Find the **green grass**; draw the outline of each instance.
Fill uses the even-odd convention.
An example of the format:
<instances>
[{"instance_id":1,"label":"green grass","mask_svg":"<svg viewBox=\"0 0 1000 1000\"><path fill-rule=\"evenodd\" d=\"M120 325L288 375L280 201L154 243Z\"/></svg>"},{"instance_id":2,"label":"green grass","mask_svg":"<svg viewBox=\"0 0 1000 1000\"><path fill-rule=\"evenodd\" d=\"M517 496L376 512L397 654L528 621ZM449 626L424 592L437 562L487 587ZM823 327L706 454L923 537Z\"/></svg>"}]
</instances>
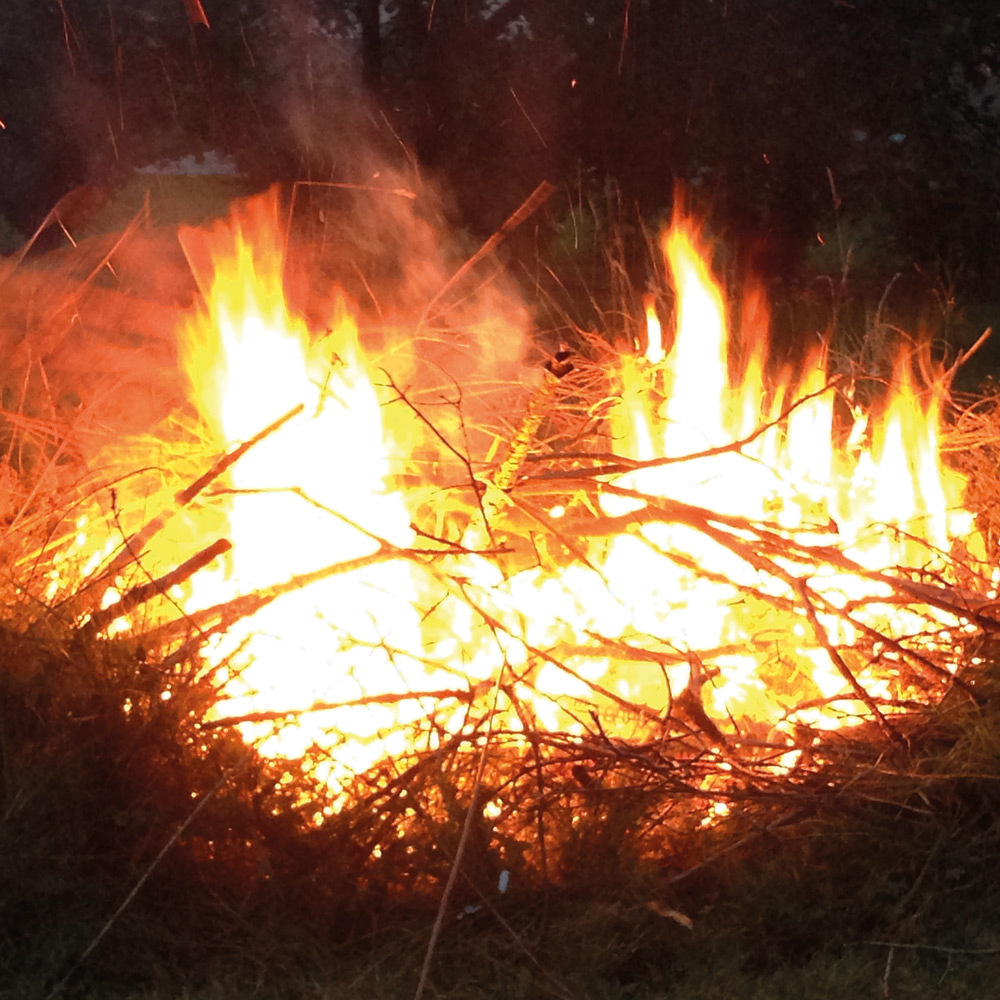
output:
<instances>
[{"instance_id":1,"label":"green grass","mask_svg":"<svg viewBox=\"0 0 1000 1000\"><path fill-rule=\"evenodd\" d=\"M515 870L510 892L477 897L461 877L433 958L427 996L487 1000L553 996L608 1000L772 1000L879 996L894 941L888 980L892 998L988 997L1000 969L1000 884L1000 706L985 675L979 704L956 697L914 731L906 761L858 766L865 777L803 800L797 818L752 837L747 823L705 834L703 866L680 879L669 844L638 852L635 829L616 838L582 835L581 856L590 860L546 884ZM114 669L130 674L129 659L113 646L104 650L105 702L63 670L70 693L3 680L3 784L0 810L0 998L45 999L111 921L110 929L67 979L62 995L99 1000L227 1000L238 998L378 1000L413 996L441 894L442 869L427 844L413 846L437 872L412 893L376 889L377 866L351 857L343 828L320 833L296 830L268 788L268 767L252 759L240 768L238 746L222 741L196 757L176 738L184 726L161 707L124 722L112 716ZM204 792L234 761L238 768L158 862L157 855L191 813L190 785ZM668 909L691 918L689 930Z\"/></svg>"}]
</instances>

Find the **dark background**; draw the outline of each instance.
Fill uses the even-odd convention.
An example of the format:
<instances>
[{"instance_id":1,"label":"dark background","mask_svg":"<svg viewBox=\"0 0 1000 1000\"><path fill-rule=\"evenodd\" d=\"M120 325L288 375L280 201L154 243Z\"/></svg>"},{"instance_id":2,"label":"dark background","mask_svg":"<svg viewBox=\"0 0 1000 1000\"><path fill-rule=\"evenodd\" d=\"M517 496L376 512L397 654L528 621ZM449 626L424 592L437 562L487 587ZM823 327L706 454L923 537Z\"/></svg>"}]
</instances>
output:
<instances>
[{"instance_id":1,"label":"dark background","mask_svg":"<svg viewBox=\"0 0 1000 1000\"><path fill-rule=\"evenodd\" d=\"M474 233L490 233L545 178L557 184L568 204L604 204L612 184L617 202L653 221L667 211L677 178L694 187L715 225L764 276L789 280L804 269L832 270L836 263L814 236L836 218L855 246L854 269L880 279L911 268L986 298L998 279L1000 99L993 104L1000 19L995 2L914 0L510 0L491 13L498 0L386 0L380 12L373 0L201 0L4 0L0 13L0 213L15 233L29 234L66 192L82 184L109 191L140 165L213 150L226 154L253 184L284 178L363 182L384 164L415 165L452 191L454 219Z\"/></svg>"}]
</instances>

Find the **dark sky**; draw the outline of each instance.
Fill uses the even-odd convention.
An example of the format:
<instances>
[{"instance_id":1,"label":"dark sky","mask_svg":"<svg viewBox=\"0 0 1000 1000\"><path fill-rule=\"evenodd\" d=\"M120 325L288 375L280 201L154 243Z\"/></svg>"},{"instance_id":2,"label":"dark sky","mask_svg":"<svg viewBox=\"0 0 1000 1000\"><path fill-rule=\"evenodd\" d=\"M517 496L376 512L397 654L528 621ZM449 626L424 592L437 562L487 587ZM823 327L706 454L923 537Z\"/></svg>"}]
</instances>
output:
<instances>
[{"instance_id":1,"label":"dark sky","mask_svg":"<svg viewBox=\"0 0 1000 1000\"><path fill-rule=\"evenodd\" d=\"M994 219L1000 206L996 116L990 103L998 22L994 3L952 5L926 0L803 3L799 0L593 0L552 0L543 5L513 0L487 19L472 0L436 0L433 19L422 0L398 0L376 33L366 0L278 3L203 0L208 29L181 2L152 7L143 0L64 0L63 4L8 0L0 17L0 214L21 233L30 231L68 190L85 183L111 190L137 166L212 150L232 158L255 185L277 178L358 179L383 162L414 160L453 190L457 216L473 229L489 232L543 179L594 197L613 182L627 203L652 216L667 208L676 178L691 182L723 227L766 244L765 267L794 268L805 242L834 210L830 179L834 178L842 212L876 220L890 244L909 256L961 256L967 273L986 283L994 277L984 219Z\"/></svg>"}]
</instances>

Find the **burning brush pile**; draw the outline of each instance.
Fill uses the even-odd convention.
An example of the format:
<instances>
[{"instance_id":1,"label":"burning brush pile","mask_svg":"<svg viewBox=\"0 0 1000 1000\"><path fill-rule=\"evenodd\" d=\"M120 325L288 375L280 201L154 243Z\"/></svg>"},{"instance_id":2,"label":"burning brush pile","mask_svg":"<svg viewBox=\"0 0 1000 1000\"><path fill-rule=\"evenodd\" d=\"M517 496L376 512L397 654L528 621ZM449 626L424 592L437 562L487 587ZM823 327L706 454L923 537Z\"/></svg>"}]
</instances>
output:
<instances>
[{"instance_id":1,"label":"burning brush pile","mask_svg":"<svg viewBox=\"0 0 1000 1000\"><path fill-rule=\"evenodd\" d=\"M319 275L290 267L295 242L275 193L235 206L229 219L178 234L199 292L195 306L156 305L157 342L143 346L149 384L175 393L152 435L111 436L95 402L49 397L50 410L30 412L12 381L6 405L7 624L4 684L26 712L17 725L27 741L56 691L69 690L59 716L70 738L95 717L147 749L110 765L135 785L149 778L174 805L175 838L202 859L241 857L239 879L265 879L274 858L263 832L281 825L312 844L328 828L365 876L396 892L434 883L457 862L481 895L510 879L560 879L582 862L581 831L623 842L638 856L667 858L676 879L703 863L721 834L792 821L852 784L907 765L910 743L952 699L973 703L990 640L1000 626L990 541L967 506L968 477L943 459L950 376L923 347L900 341L879 374L856 370L818 335L790 360L770 350L766 300L753 288L728 304L694 222L679 214L658 244L664 276L643 320L616 331L573 331L547 351L532 345L525 310L487 311L488 279L461 306L453 284L449 330L435 299L407 323L356 308ZM201 834L193 811L232 785L243 799L218 821L241 834ZM80 279L79 293L114 301L116 246ZM84 307L45 317L71 339L87 321ZM48 376L23 331L24 387ZM156 771L184 757L189 787ZM956 421L972 442L977 425L969 414ZM257 843L246 832L247 809L256 817ZM81 383L93 362L76 354Z\"/></svg>"}]
</instances>

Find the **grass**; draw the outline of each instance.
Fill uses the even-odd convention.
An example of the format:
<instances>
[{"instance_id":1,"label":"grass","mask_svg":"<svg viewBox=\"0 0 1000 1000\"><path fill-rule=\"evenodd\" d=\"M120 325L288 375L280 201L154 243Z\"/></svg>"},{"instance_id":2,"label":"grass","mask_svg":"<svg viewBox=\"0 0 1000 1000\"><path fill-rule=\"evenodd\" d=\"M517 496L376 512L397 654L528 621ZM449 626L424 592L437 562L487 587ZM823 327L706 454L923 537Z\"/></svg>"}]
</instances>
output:
<instances>
[{"instance_id":1,"label":"grass","mask_svg":"<svg viewBox=\"0 0 1000 1000\"><path fill-rule=\"evenodd\" d=\"M7 635L2 680L3 777L0 822L0 997L47 998L127 899L131 899L60 992L66 996L102 998L392 998L413 996L445 874L432 843L409 843L431 878L409 893L390 856L381 864L351 855L348 828L305 831L293 821L294 803L274 798L272 769L224 739L205 752L183 743L184 718L151 698L148 710L123 720L116 700L135 675L133 654L125 647L78 653L74 662ZM1000 964L1000 693L989 671L983 671L976 701L958 697L922 718L903 765L873 759L859 768L862 781L842 780L823 797L803 797L794 817L766 831L759 826L769 813L758 809L745 821L704 833L701 867L682 877L668 842L651 849L641 825L608 837L600 824L577 832L579 858L546 884L515 869L506 895L485 886L481 896L462 878L433 960L428 996L482 998L549 996L592 998L820 998L876 995L887 969L892 997L986 996ZM22 663L38 656L47 680L19 683L9 669L23 647ZM160 851L192 813L193 794L215 793L161 859ZM474 857L467 876L478 878Z\"/></svg>"},{"instance_id":2,"label":"grass","mask_svg":"<svg viewBox=\"0 0 1000 1000\"><path fill-rule=\"evenodd\" d=\"M471 1000L552 996L585 1000L679 1000L980 997L991 994L1000 960L1000 656L986 645L965 677L974 687L906 716L902 748L865 729L831 742L826 759L789 782L741 786L728 820L702 830L697 806L671 772L693 765L682 742L673 760L635 752L590 757L571 741L549 750L542 782L532 765L495 747L480 785L505 791L513 803L502 824L477 811L429 968L427 996ZM479 738L385 767L357 783L354 803L317 828L307 818L318 802L295 767L258 759L229 731L199 725L217 693L195 655L169 663L131 638L97 639L75 625L70 608L28 604L15 561L7 560L6 619L0 627L0 999L45 1000L57 996L106 1000L281 1000L413 998L471 801L478 793ZM21 521L44 525L60 511L54 498L76 470L54 436L60 415L45 384L50 371L32 361L28 380L9 379L8 442L30 438L30 461L18 468ZM991 445L978 450L977 503L987 511L995 500ZM635 303L621 298L616 309L593 310L601 323L626 334ZM984 406L971 432L981 444L995 437L995 406ZM77 428L90 431L100 423L89 397L78 400ZM536 828L549 848L544 865L531 852ZM137 369L123 347L118 380ZM53 353L79 329L58 327ZM508 891L497 889L502 871L512 873Z\"/></svg>"}]
</instances>

